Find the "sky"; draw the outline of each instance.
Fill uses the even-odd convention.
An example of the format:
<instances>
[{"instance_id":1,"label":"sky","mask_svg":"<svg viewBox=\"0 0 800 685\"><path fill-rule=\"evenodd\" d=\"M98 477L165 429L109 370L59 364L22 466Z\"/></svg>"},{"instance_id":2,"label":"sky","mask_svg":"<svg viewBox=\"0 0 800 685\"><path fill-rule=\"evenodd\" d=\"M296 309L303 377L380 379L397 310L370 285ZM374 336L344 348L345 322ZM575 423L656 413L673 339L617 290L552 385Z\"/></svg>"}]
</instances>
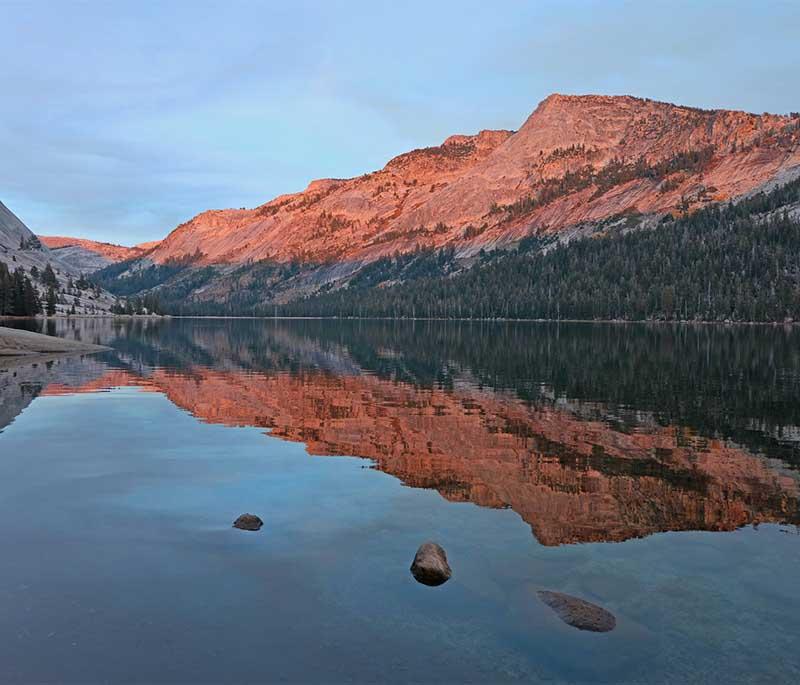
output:
<instances>
[{"instance_id":1,"label":"sky","mask_svg":"<svg viewBox=\"0 0 800 685\"><path fill-rule=\"evenodd\" d=\"M300 191L315 177L350 177L380 168L393 156L410 149L438 144L450 135L492 128L518 129L539 102L550 93L628 94L700 107L783 113L800 110L800 0L751 2L651 1L631 2L468 0L411 2L194 0L75 2L68 0L0 0L0 199L36 233L47 235L70 235L127 244L162 238L178 224L209 208L255 207L282 193Z\"/></svg>"}]
</instances>

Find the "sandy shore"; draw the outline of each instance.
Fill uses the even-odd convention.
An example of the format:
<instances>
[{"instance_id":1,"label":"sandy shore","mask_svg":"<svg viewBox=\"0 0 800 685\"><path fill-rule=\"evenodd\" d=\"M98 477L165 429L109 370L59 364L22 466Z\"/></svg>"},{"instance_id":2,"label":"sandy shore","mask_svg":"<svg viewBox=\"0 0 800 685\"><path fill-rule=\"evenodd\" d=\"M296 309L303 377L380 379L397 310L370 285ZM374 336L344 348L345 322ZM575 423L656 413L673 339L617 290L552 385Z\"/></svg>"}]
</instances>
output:
<instances>
[{"instance_id":1,"label":"sandy shore","mask_svg":"<svg viewBox=\"0 0 800 685\"><path fill-rule=\"evenodd\" d=\"M78 342L21 330L0 327L0 358L15 357L22 357L27 358L42 355L101 352L111 348L87 343Z\"/></svg>"}]
</instances>

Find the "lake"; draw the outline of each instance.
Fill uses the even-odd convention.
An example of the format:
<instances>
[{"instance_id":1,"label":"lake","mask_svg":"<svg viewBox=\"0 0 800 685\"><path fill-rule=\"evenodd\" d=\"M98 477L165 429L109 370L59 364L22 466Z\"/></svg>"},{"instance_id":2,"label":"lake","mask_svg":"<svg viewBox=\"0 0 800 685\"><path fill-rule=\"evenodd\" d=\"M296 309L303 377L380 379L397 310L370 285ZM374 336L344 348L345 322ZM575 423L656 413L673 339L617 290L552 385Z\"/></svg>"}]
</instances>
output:
<instances>
[{"instance_id":1,"label":"lake","mask_svg":"<svg viewBox=\"0 0 800 685\"><path fill-rule=\"evenodd\" d=\"M3 323L110 346L110 352L37 363L0 363L0 532L5 546L0 568L0 682L639 682L797 682L800 678L800 585L800 331L796 328L587 324L173 319L151 320L74 319ZM603 607L616 616L615 630L598 634L568 626L536 595L541 589L567 593ZM454 574L443 586L417 584L408 569L419 545L431 539L444 547ZM236 530L231 522L248 511L265 521L259 533Z\"/></svg>"}]
</instances>

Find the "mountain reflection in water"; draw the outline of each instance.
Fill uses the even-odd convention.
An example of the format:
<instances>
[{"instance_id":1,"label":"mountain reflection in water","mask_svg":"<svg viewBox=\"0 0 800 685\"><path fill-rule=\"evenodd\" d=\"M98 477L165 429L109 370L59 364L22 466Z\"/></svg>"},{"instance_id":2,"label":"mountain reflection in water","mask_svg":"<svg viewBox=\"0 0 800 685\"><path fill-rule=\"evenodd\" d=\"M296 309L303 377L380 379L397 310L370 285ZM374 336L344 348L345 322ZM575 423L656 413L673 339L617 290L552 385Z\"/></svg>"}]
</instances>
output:
<instances>
[{"instance_id":1,"label":"mountain reflection in water","mask_svg":"<svg viewBox=\"0 0 800 685\"><path fill-rule=\"evenodd\" d=\"M663 531L692 530L724 531L762 522L799 522L800 405L798 401L800 335L794 329L644 326L248 321L134 321L78 320L58 323L57 334L112 346L112 353L44 365L23 365L0 375L3 410L0 420L8 423L37 394L91 392L118 386L137 386L160 393L204 422L268 428L272 436L304 443L311 455L363 456L408 486L433 489L449 500L515 510L543 545L624 540Z\"/></svg>"}]
</instances>

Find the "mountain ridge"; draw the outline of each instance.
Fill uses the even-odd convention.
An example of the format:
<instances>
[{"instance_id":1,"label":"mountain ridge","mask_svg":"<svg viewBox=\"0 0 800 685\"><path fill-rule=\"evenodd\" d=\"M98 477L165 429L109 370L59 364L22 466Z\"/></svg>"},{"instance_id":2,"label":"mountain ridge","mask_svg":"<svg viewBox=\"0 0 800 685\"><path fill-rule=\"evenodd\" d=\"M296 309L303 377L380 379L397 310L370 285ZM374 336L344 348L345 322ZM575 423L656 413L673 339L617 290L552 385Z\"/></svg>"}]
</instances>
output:
<instances>
[{"instance_id":1,"label":"mountain ridge","mask_svg":"<svg viewBox=\"0 0 800 685\"><path fill-rule=\"evenodd\" d=\"M596 221L632 207L641 212L677 212L682 202L693 208L746 193L788 167L800 165L798 117L693 108L626 96L578 96L555 94L544 99L516 132L486 130L472 136L450 136L442 145L414 150L392 158L382 169L350 179L319 179L298 193L283 195L253 209L210 210L199 214L170 233L149 255L156 263L198 255L198 263L241 263L265 259L306 262L368 261L397 252L454 245L468 251L517 239L532 232L552 232L585 221ZM662 178L622 178L600 195L592 178L523 214L491 213L492 206L506 208L541 194L545 183L590 169L595 173L620 159L665 165L669 160L692 151L709 154L699 165L665 169Z\"/></svg>"},{"instance_id":2,"label":"mountain ridge","mask_svg":"<svg viewBox=\"0 0 800 685\"><path fill-rule=\"evenodd\" d=\"M81 273L90 274L111 264L144 256L150 250L160 241L144 243L130 247L113 243L73 237L45 235L38 235L39 239L60 259Z\"/></svg>"},{"instance_id":3,"label":"mountain ridge","mask_svg":"<svg viewBox=\"0 0 800 685\"><path fill-rule=\"evenodd\" d=\"M485 129L473 135L452 135L439 144L396 155L378 170L348 179L316 179L300 192L281 195L251 209L206 210L182 224L142 256L112 264L96 273L100 283L118 295L129 297L151 292L168 302L173 313L283 313L299 315L358 315L365 311L388 315L503 316L528 314L560 318L562 311L589 311L592 316L698 317L728 320L798 319L794 278L784 244L793 243L796 231L791 223L769 223L769 245L759 245L759 202L745 205L753 214L709 215L715 238L737 254L720 255L704 242L702 226L676 223L678 219L791 182L800 172L800 114L780 115L701 109L627 96L553 94L541 102L516 131ZM664 239L652 246L669 261L666 267L648 257L640 240L636 259L659 273L660 292L650 292L652 281L616 247L584 255L558 255L574 265L612 254L632 282L647 290L634 304L626 286L592 263L585 264L615 292L613 303L599 301L588 283L581 283L579 305L561 286L572 278L550 262L532 266L530 259L579 239L619 236L641 229L667 231L701 259L726 294L687 304L685 288L669 280L690 273ZM505 292L496 303L485 301L481 272L489 255L510 255L524 246L524 255L514 261L517 292ZM749 270L749 288L768 287L773 299L743 292L726 271L726 260ZM562 302L551 301L551 287L542 292L521 276L544 267ZM473 276L458 281L473 291L475 302L466 302L446 286L451 276L472 269ZM746 250L727 235L725 215L736 222L739 240L753 244ZM513 262L492 269L493 298L508 287L494 277ZM422 277L410 297L397 297L399 289ZM546 304L520 302L520 293L546 299ZM695 268L691 282L707 290L709 286ZM378 298L385 304L377 311L368 301ZM448 301L429 301L434 290ZM680 306L672 306L675 291L681 293ZM392 300L382 296L390 288Z\"/></svg>"},{"instance_id":4,"label":"mountain ridge","mask_svg":"<svg viewBox=\"0 0 800 685\"><path fill-rule=\"evenodd\" d=\"M599 221L624 211L674 213L746 194L786 169L800 165L800 115L754 114L738 110L702 109L626 95L575 95L555 93L542 100L517 131L484 129L474 135L452 134L440 145L415 149L392 157L381 169L350 178L313 179L303 191L280 195L252 209L207 209L178 226L161 241L131 248L143 253L114 254L105 244L78 238L58 238L97 253L112 263L146 254L153 263L192 259L199 264L237 264L265 260L325 263L372 260L398 252L454 246L465 254L512 242L532 233L551 233L588 221ZM595 175L621 163L646 165L639 170L623 167L599 189ZM694 162L681 158L693 153L706 156ZM644 176L647 164L659 175Z\"/></svg>"}]
</instances>

